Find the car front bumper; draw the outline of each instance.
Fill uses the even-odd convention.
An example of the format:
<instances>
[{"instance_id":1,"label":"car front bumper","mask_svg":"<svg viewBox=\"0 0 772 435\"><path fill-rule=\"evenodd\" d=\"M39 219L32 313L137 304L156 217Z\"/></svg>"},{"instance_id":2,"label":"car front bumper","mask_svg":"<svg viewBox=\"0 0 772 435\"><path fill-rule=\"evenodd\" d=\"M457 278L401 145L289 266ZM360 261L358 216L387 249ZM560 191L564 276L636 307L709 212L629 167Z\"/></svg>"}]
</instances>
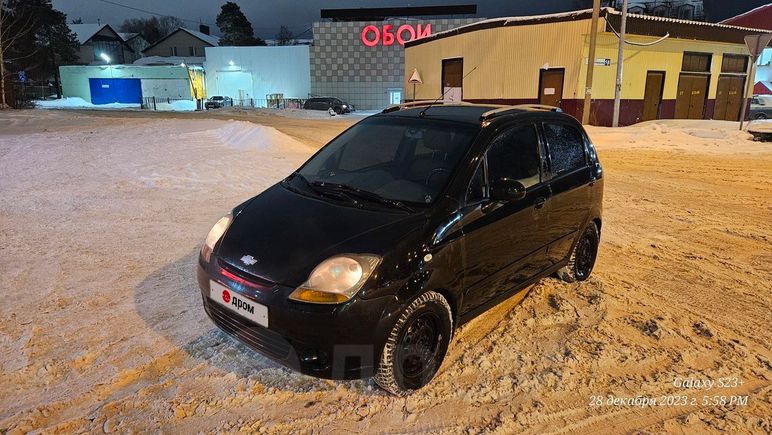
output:
<instances>
[{"instance_id":1,"label":"car front bumper","mask_svg":"<svg viewBox=\"0 0 772 435\"><path fill-rule=\"evenodd\" d=\"M253 279L236 268L219 260L213 254L211 263L206 264L200 259L197 269L197 277L206 313L219 328L253 349L286 366L311 376L332 379L358 379L372 376L377 366L377 362L389 331L393 327L399 307L396 297L389 296L365 300L357 297L343 304L331 305L308 304L290 300L286 297L295 289ZM210 279L218 282L243 297L268 307L268 327L261 326L209 299Z\"/></svg>"}]
</instances>

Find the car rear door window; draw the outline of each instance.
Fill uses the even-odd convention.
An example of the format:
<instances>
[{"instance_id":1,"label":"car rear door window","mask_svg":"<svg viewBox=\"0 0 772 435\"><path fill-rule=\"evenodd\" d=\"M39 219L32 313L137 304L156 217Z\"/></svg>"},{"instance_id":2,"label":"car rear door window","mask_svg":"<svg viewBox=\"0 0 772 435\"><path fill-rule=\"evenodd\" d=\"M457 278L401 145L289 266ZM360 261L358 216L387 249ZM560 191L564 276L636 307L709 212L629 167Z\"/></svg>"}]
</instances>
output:
<instances>
[{"instance_id":1,"label":"car rear door window","mask_svg":"<svg viewBox=\"0 0 772 435\"><path fill-rule=\"evenodd\" d=\"M553 174L559 174L564 172L568 172L586 165L587 163L584 144L584 139L582 135L577 129L566 124L558 123L544 123L544 131L550 154Z\"/></svg>"},{"instance_id":2,"label":"car rear door window","mask_svg":"<svg viewBox=\"0 0 772 435\"><path fill-rule=\"evenodd\" d=\"M494 138L487 153L488 177L489 181L494 182L502 178L509 178L519 181L526 187L540 183L539 162L539 142L535 126L528 125L508 129Z\"/></svg>"}]
</instances>

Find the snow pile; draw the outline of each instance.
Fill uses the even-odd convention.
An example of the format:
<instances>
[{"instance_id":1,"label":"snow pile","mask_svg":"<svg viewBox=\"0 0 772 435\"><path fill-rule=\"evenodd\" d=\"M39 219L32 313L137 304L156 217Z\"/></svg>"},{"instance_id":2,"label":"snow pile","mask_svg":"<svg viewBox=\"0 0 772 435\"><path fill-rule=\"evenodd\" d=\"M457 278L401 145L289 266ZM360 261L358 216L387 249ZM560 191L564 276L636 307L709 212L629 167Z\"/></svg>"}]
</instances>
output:
<instances>
[{"instance_id":1,"label":"snow pile","mask_svg":"<svg viewBox=\"0 0 772 435\"><path fill-rule=\"evenodd\" d=\"M196 111L196 102L193 100L177 100L170 103L156 103L156 110L161 111Z\"/></svg>"},{"instance_id":2,"label":"snow pile","mask_svg":"<svg viewBox=\"0 0 772 435\"><path fill-rule=\"evenodd\" d=\"M141 108L141 104L135 103L125 103L93 104L79 97L68 97L56 100L37 100L34 103L37 108L50 109L134 109ZM193 100L177 100L170 103L165 103L157 102L156 106L156 110L163 111L196 111L196 102Z\"/></svg>"},{"instance_id":3,"label":"snow pile","mask_svg":"<svg viewBox=\"0 0 772 435\"><path fill-rule=\"evenodd\" d=\"M212 136L216 141L233 148L240 149L249 149L266 150L270 148L279 149L307 150L308 147L304 144L281 132L272 127L265 126L243 121L231 121L224 125L224 126L202 132L204 134Z\"/></svg>"},{"instance_id":4,"label":"snow pile","mask_svg":"<svg viewBox=\"0 0 772 435\"><path fill-rule=\"evenodd\" d=\"M754 145L751 141L751 135L744 131L739 131L739 122L708 120L678 120L660 120L644 122L621 128L614 128L589 126L587 129L591 136L603 136L613 147L635 149L649 149L697 152L722 153L753 152L764 151L763 145Z\"/></svg>"},{"instance_id":5,"label":"snow pile","mask_svg":"<svg viewBox=\"0 0 772 435\"><path fill-rule=\"evenodd\" d=\"M115 103L96 105L86 101L79 97L68 97L56 100L38 100L34 101L35 106L39 108L50 109L82 108L108 108L112 109L117 108L139 108L141 104L133 104Z\"/></svg>"}]
</instances>

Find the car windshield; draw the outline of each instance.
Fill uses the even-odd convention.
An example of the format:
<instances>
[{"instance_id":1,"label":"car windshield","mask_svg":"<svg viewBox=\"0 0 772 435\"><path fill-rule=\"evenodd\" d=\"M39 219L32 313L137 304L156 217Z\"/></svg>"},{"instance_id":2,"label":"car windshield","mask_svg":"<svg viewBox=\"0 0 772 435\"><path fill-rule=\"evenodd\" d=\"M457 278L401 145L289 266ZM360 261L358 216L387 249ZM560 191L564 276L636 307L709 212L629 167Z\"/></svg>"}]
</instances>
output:
<instances>
[{"instance_id":1,"label":"car windshield","mask_svg":"<svg viewBox=\"0 0 772 435\"><path fill-rule=\"evenodd\" d=\"M223 100L223 97L221 96L216 96L212 97L212 100Z\"/></svg>"},{"instance_id":2,"label":"car windshield","mask_svg":"<svg viewBox=\"0 0 772 435\"><path fill-rule=\"evenodd\" d=\"M344 187L374 193L386 199L410 203L431 204L443 190L461 159L466 153L478 131L479 127L435 120L407 118L395 116L375 116L363 120L333 140L308 161L298 172L310 183L317 185Z\"/></svg>"}]
</instances>

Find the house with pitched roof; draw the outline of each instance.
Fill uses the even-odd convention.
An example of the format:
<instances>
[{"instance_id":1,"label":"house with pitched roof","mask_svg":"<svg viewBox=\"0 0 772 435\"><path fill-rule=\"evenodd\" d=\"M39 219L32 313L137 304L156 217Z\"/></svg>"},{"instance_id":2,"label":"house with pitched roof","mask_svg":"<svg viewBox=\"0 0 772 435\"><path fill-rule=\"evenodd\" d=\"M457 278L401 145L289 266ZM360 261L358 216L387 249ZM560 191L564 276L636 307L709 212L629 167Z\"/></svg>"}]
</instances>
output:
<instances>
[{"instance_id":1,"label":"house with pitched roof","mask_svg":"<svg viewBox=\"0 0 772 435\"><path fill-rule=\"evenodd\" d=\"M214 47L219 46L219 38L210 35L206 33L185 28L178 28L178 29L148 47L143 51L144 55L150 57L154 56L175 57L205 57L204 49L207 47Z\"/></svg>"},{"instance_id":2,"label":"house with pitched roof","mask_svg":"<svg viewBox=\"0 0 772 435\"><path fill-rule=\"evenodd\" d=\"M69 24L70 29L76 34L80 47L78 64L85 65L122 64L131 63L141 56L127 42L125 39L108 24ZM109 62L104 59L103 54L107 56L110 60Z\"/></svg>"}]
</instances>

